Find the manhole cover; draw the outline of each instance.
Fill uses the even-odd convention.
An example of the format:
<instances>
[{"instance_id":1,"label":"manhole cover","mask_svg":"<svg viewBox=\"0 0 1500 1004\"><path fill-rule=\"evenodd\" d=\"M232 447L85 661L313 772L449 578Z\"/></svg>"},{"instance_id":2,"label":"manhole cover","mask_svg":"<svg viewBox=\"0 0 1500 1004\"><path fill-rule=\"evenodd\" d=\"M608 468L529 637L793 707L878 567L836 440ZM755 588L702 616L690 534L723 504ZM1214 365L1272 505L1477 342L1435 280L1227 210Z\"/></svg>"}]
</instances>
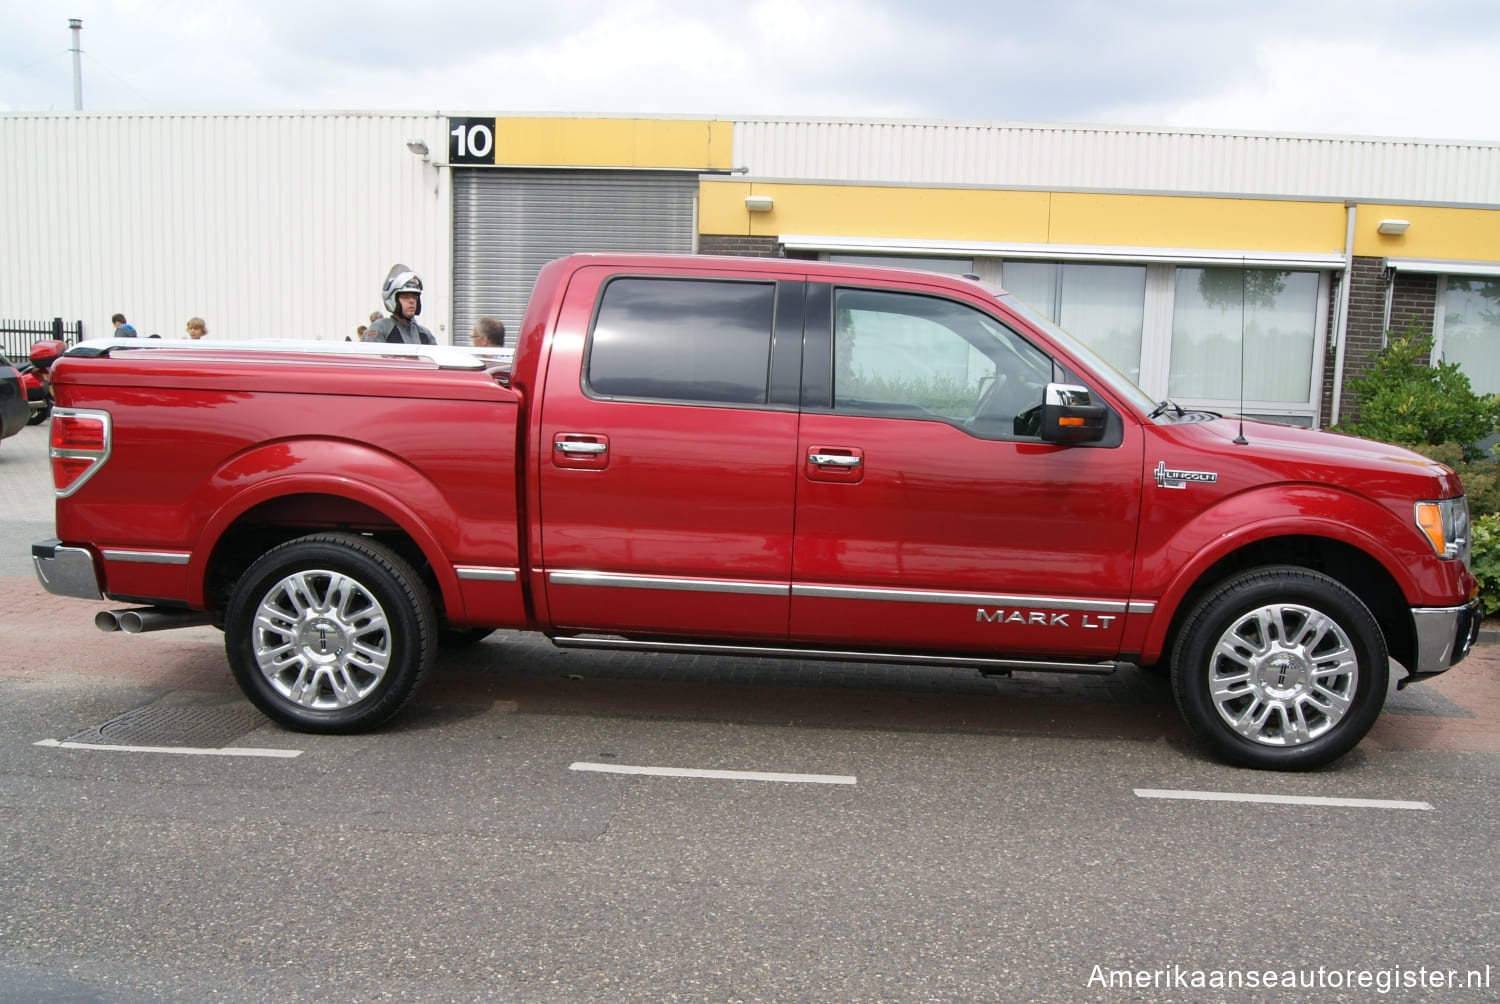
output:
<instances>
[{"instance_id":1,"label":"manhole cover","mask_svg":"<svg viewBox=\"0 0 1500 1004\"><path fill-rule=\"evenodd\" d=\"M251 709L144 706L128 712L69 738L70 742L134 745L181 746L203 748L220 748L265 724L265 719Z\"/></svg>"}]
</instances>

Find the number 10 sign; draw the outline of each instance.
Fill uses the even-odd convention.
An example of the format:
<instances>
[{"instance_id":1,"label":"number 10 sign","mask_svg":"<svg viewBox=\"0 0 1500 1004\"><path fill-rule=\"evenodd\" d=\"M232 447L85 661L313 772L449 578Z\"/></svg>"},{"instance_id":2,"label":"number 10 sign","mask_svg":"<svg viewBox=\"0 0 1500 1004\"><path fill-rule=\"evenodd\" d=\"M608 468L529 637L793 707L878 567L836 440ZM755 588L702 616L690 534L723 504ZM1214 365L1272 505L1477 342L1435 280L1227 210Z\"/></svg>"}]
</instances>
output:
<instances>
[{"instance_id":1,"label":"number 10 sign","mask_svg":"<svg viewBox=\"0 0 1500 1004\"><path fill-rule=\"evenodd\" d=\"M493 165L495 161L495 118L453 118L449 117L449 163L456 165Z\"/></svg>"}]
</instances>

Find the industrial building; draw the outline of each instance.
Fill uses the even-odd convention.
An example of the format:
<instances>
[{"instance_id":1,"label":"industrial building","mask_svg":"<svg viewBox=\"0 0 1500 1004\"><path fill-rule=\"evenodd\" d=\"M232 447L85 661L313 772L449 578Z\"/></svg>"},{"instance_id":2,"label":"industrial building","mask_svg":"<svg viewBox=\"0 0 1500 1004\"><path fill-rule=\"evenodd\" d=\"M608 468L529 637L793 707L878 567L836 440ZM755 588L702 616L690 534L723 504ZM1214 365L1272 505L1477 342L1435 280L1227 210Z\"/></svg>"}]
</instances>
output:
<instances>
[{"instance_id":1,"label":"industrial building","mask_svg":"<svg viewBox=\"0 0 1500 1004\"><path fill-rule=\"evenodd\" d=\"M83 338L109 335L111 314L122 311L141 334L180 337L188 316L207 318L210 338L348 339L380 304L380 284L393 263L409 264L426 282L421 319L441 340L463 345L481 313L518 326L531 280L544 261L578 250L632 250L790 256L883 262L977 275L1007 288L1076 334L1158 399L1327 427L1349 412L1347 385L1391 331L1416 323L1482 392L1500 392L1500 143L1073 125L775 117L720 118L349 112L0 114L0 319L81 321Z\"/></svg>"}]
</instances>

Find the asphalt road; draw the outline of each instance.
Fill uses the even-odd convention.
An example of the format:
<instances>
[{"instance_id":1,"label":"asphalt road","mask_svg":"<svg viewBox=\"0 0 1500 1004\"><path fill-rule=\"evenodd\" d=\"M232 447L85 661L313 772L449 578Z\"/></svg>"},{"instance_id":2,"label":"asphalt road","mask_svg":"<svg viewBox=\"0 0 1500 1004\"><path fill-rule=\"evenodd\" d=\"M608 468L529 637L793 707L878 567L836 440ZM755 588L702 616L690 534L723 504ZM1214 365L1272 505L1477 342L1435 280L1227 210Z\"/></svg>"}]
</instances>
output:
<instances>
[{"instance_id":1,"label":"asphalt road","mask_svg":"<svg viewBox=\"0 0 1500 1004\"><path fill-rule=\"evenodd\" d=\"M1298 776L1235 770L1212 761L1186 736L1163 683L1131 670L1103 680L872 668L835 664L559 652L542 640L506 632L446 660L422 696L387 730L355 737L300 736L269 725L233 689L214 630L104 636L89 625L95 605L49 597L28 578L22 549L49 520L20 501L0 562L0 1001L915 1001L1492 1000L1500 996L1497 901L1497 653L1488 646L1444 679L1399 693L1368 741L1334 767ZM33 497L41 429L0 444L0 501ZM1279 802L1171 797L1193 792L1295 799Z\"/></svg>"}]
</instances>

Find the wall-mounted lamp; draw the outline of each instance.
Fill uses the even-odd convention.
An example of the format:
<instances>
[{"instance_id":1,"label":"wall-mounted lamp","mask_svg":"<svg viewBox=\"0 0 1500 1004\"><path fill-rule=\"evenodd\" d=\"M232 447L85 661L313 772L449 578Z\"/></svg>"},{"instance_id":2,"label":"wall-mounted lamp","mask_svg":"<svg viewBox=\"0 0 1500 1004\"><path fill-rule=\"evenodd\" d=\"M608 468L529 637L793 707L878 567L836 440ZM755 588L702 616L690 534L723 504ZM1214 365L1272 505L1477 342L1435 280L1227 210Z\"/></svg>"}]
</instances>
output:
<instances>
[{"instance_id":1,"label":"wall-mounted lamp","mask_svg":"<svg viewBox=\"0 0 1500 1004\"><path fill-rule=\"evenodd\" d=\"M1385 235L1401 235L1405 233L1409 226L1409 221L1402 219L1383 219L1379 221L1377 228L1378 233Z\"/></svg>"},{"instance_id":2,"label":"wall-mounted lamp","mask_svg":"<svg viewBox=\"0 0 1500 1004\"><path fill-rule=\"evenodd\" d=\"M407 149L413 154L421 157L426 161L429 157L430 151L428 146L424 140L420 139L413 139L406 142Z\"/></svg>"},{"instance_id":3,"label":"wall-mounted lamp","mask_svg":"<svg viewBox=\"0 0 1500 1004\"><path fill-rule=\"evenodd\" d=\"M752 195L745 198L745 206L748 212L758 213L771 211L773 207L773 201L771 197L767 196L758 196Z\"/></svg>"}]
</instances>

